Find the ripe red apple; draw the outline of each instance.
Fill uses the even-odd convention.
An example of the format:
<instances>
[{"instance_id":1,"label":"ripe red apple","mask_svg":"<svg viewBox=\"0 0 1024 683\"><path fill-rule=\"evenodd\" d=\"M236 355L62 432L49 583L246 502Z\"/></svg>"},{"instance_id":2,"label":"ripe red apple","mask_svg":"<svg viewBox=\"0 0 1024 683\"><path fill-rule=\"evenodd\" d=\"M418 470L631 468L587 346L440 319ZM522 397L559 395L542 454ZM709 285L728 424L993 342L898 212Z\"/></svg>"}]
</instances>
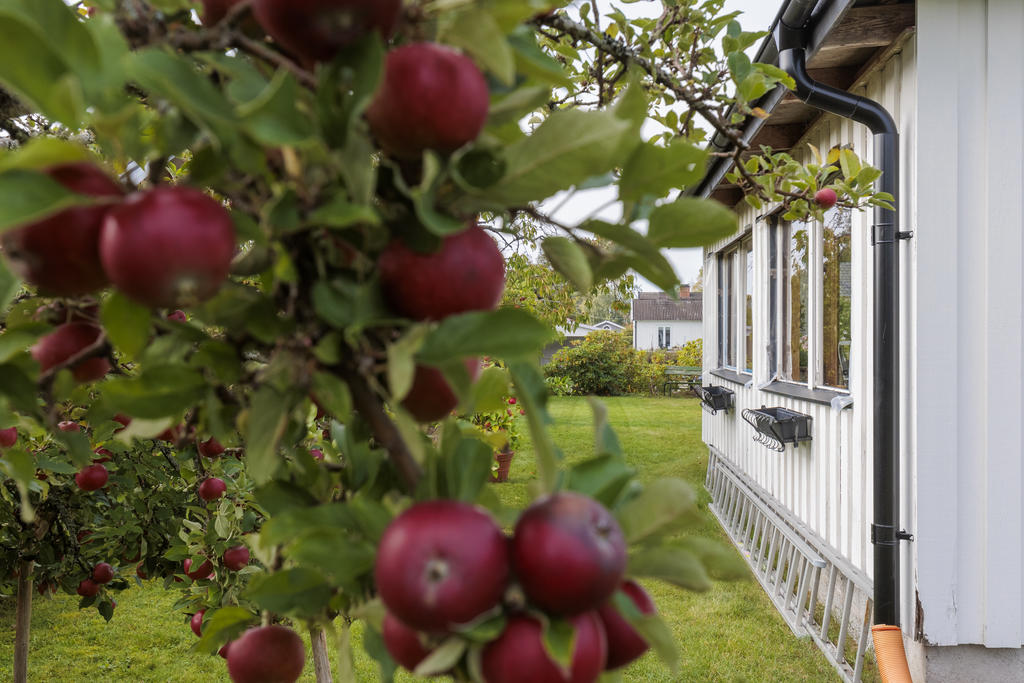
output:
<instances>
[{"instance_id":1,"label":"ripe red apple","mask_svg":"<svg viewBox=\"0 0 1024 683\"><path fill-rule=\"evenodd\" d=\"M248 629L238 640L232 642L227 653L227 667L233 683L294 683L301 675L305 661L305 651L301 638L292 630L280 625L273 625Z\"/></svg>"},{"instance_id":2,"label":"ripe red apple","mask_svg":"<svg viewBox=\"0 0 1024 683\"><path fill-rule=\"evenodd\" d=\"M114 574L112 566L106 562L102 562L97 564L94 568L92 576L93 581L99 584L105 584L110 582L114 578Z\"/></svg>"},{"instance_id":3,"label":"ripe red apple","mask_svg":"<svg viewBox=\"0 0 1024 683\"><path fill-rule=\"evenodd\" d=\"M226 450L215 438L211 437L205 441L198 442L197 447L199 454L207 458L214 458L222 454Z\"/></svg>"},{"instance_id":4,"label":"ripe red apple","mask_svg":"<svg viewBox=\"0 0 1024 683\"><path fill-rule=\"evenodd\" d=\"M81 432L81 426L79 423L72 421L62 421L58 423L58 430L66 432Z\"/></svg>"},{"instance_id":5,"label":"ripe red apple","mask_svg":"<svg viewBox=\"0 0 1024 683\"><path fill-rule=\"evenodd\" d=\"M0 429L0 448L8 448L13 446L16 442L18 437L17 428L15 427L4 429Z\"/></svg>"},{"instance_id":6,"label":"ripe red apple","mask_svg":"<svg viewBox=\"0 0 1024 683\"><path fill-rule=\"evenodd\" d=\"M324 456L323 452L319 449L310 449L310 453L313 458L318 461L324 461Z\"/></svg>"},{"instance_id":7,"label":"ripe red apple","mask_svg":"<svg viewBox=\"0 0 1024 683\"><path fill-rule=\"evenodd\" d=\"M194 188L178 186L158 188L133 195L106 215L100 235L100 253L104 269L117 289L130 298L150 307L180 308L212 298L227 278L235 248L235 230L230 214L220 203Z\"/></svg>"},{"instance_id":8,"label":"ripe red apple","mask_svg":"<svg viewBox=\"0 0 1024 683\"><path fill-rule=\"evenodd\" d=\"M55 585L46 581L41 581L43 582L38 583L36 589L40 596L45 596L47 592L53 592L57 589Z\"/></svg>"},{"instance_id":9,"label":"ripe red apple","mask_svg":"<svg viewBox=\"0 0 1024 683\"><path fill-rule=\"evenodd\" d=\"M201 629L206 609L201 609L194 614L193 614L190 620L190 627L196 636L201 636Z\"/></svg>"},{"instance_id":10,"label":"ripe red apple","mask_svg":"<svg viewBox=\"0 0 1024 683\"><path fill-rule=\"evenodd\" d=\"M250 550L245 546L240 545L227 549L222 556L222 560L225 567L230 570L237 571L248 565L250 558Z\"/></svg>"},{"instance_id":11,"label":"ripe red apple","mask_svg":"<svg viewBox=\"0 0 1024 683\"><path fill-rule=\"evenodd\" d=\"M457 313L495 309L500 301L504 287L505 270L503 257L494 240L480 227L472 225L467 230L445 237L439 250L433 253L422 253L414 251L398 240L392 241L380 255L378 263L384 296L391 308L401 314L415 320L439 320Z\"/></svg>"},{"instance_id":12,"label":"ripe red apple","mask_svg":"<svg viewBox=\"0 0 1024 683\"><path fill-rule=\"evenodd\" d=\"M166 316L166 320L179 323L187 323L188 319L186 313L180 309L174 311Z\"/></svg>"},{"instance_id":13,"label":"ripe red apple","mask_svg":"<svg viewBox=\"0 0 1024 683\"><path fill-rule=\"evenodd\" d=\"M449 153L476 139L483 127L489 111L489 89L483 74L470 58L448 47L431 43L413 43L388 51L382 81L366 113L371 131L385 152L399 159L418 159L426 149Z\"/></svg>"},{"instance_id":14,"label":"ripe red apple","mask_svg":"<svg viewBox=\"0 0 1024 683\"><path fill-rule=\"evenodd\" d=\"M382 637L386 648L394 660L400 665L410 671L414 670L430 653L421 640L421 634L403 623L388 611L383 618L382 631Z\"/></svg>"},{"instance_id":15,"label":"ripe red apple","mask_svg":"<svg viewBox=\"0 0 1024 683\"><path fill-rule=\"evenodd\" d=\"M83 597L92 597L98 594L100 590L100 586L91 579L86 579L81 581L76 590L77 594Z\"/></svg>"},{"instance_id":16,"label":"ripe red apple","mask_svg":"<svg viewBox=\"0 0 1024 683\"><path fill-rule=\"evenodd\" d=\"M199 565L196 569L192 570L192 562L191 558L186 558L183 563L184 569L184 573L192 580L208 579L214 576L212 561L206 560Z\"/></svg>"},{"instance_id":17,"label":"ripe red apple","mask_svg":"<svg viewBox=\"0 0 1024 683\"><path fill-rule=\"evenodd\" d=\"M114 433L120 432L130 424L132 420L131 418L123 414L118 414L114 415L111 419L116 422L122 425L122 427L115 429Z\"/></svg>"},{"instance_id":18,"label":"ripe red apple","mask_svg":"<svg viewBox=\"0 0 1024 683\"><path fill-rule=\"evenodd\" d=\"M101 447L94 450L94 454L101 456L93 459L93 464L102 464L111 461L113 457L113 453L107 449Z\"/></svg>"},{"instance_id":19,"label":"ripe red apple","mask_svg":"<svg viewBox=\"0 0 1024 683\"><path fill-rule=\"evenodd\" d=\"M237 4L241 0L201 0L204 8L202 19L202 23L207 26L211 26L221 21L233 5Z\"/></svg>"},{"instance_id":20,"label":"ripe red apple","mask_svg":"<svg viewBox=\"0 0 1024 683\"><path fill-rule=\"evenodd\" d=\"M586 496L571 492L563 492L538 499L523 512L515 527L512 549L512 559L515 573L529 601L551 614L570 615L598 608L613 594L622 581L627 563L626 544L622 531L612 514L599 503Z\"/></svg>"},{"instance_id":21,"label":"ripe red apple","mask_svg":"<svg viewBox=\"0 0 1024 683\"><path fill-rule=\"evenodd\" d=\"M98 246L101 223L111 204L103 203L98 205L71 207L33 223L4 232L0 238L0 246L12 265L12 269L24 279L40 288L43 293L61 296L78 296L98 290L107 284L108 280L100 264ZM122 190L105 172L87 161L56 165L45 172L63 186L77 193L100 198L122 197Z\"/></svg>"},{"instance_id":22,"label":"ripe red apple","mask_svg":"<svg viewBox=\"0 0 1024 683\"><path fill-rule=\"evenodd\" d=\"M571 620L576 632L575 647L570 665L570 674L567 678L547 653L542 642L542 626L536 619L525 615L514 616L510 618L502 635L484 648L482 656L482 668L484 680L488 683L517 683L524 681L551 683L592 683L598 679L605 667L607 652L606 638L596 612L591 611L575 616Z\"/></svg>"},{"instance_id":23,"label":"ripe red apple","mask_svg":"<svg viewBox=\"0 0 1024 683\"><path fill-rule=\"evenodd\" d=\"M837 194L832 188L822 188L815 193L814 197L814 201L825 210L832 208L837 202Z\"/></svg>"},{"instance_id":24,"label":"ripe red apple","mask_svg":"<svg viewBox=\"0 0 1024 683\"><path fill-rule=\"evenodd\" d=\"M200 485L198 489L199 497L205 501L209 502L218 499L223 496L227 488L226 484L221 478L212 477L204 480Z\"/></svg>"},{"instance_id":25,"label":"ripe red apple","mask_svg":"<svg viewBox=\"0 0 1024 683\"><path fill-rule=\"evenodd\" d=\"M322 62L331 60L341 49L354 43L371 31L377 31L386 42L394 33L401 11L402 0L294 0L255 0L252 9L254 16L267 33L282 47L307 62Z\"/></svg>"},{"instance_id":26,"label":"ripe red apple","mask_svg":"<svg viewBox=\"0 0 1024 683\"><path fill-rule=\"evenodd\" d=\"M168 442L174 444L178 442L184 429L183 425L179 424L166 429L155 437L156 440Z\"/></svg>"},{"instance_id":27,"label":"ripe red apple","mask_svg":"<svg viewBox=\"0 0 1024 683\"><path fill-rule=\"evenodd\" d=\"M500 603L509 579L509 543L503 532L486 512L469 504L447 500L434 500L416 504L398 516L387 528L379 545L375 568L375 578L379 594L388 610L410 627L427 632L443 631L455 625L467 623Z\"/></svg>"},{"instance_id":28,"label":"ripe red apple","mask_svg":"<svg viewBox=\"0 0 1024 683\"><path fill-rule=\"evenodd\" d=\"M81 322L72 322L59 326L52 332L40 338L31 349L31 355L40 365L40 370L45 373L54 367L62 364L96 342L102 334L102 329L98 326ZM76 363L72 369L72 375L78 382L88 382L100 379L110 371L111 366L106 357L93 357Z\"/></svg>"},{"instance_id":29,"label":"ripe red apple","mask_svg":"<svg viewBox=\"0 0 1024 683\"><path fill-rule=\"evenodd\" d=\"M227 643L218 650L218 655L226 660L229 654L230 648L234 641L232 641Z\"/></svg>"},{"instance_id":30,"label":"ripe red apple","mask_svg":"<svg viewBox=\"0 0 1024 683\"><path fill-rule=\"evenodd\" d=\"M103 487L108 482L108 472L104 466L100 464L94 464L81 469L75 476L75 482L80 489L86 491L94 491Z\"/></svg>"},{"instance_id":31,"label":"ripe red apple","mask_svg":"<svg viewBox=\"0 0 1024 683\"><path fill-rule=\"evenodd\" d=\"M608 660L606 668L610 670L624 666L638 658L649 649L649 645L621 615L611 602L602 606L598 612L608 640ZM642 614L653 614L656 610L653 601L643 588L633 580L626 580L620 587Z\"/></svg>"},{"instance_id":32,"label":"ripe red apple","mask_svg":"<svg viewBox=\"0 0 1024 683\"><path fill-rule=\"evenodd\" d=\"M416 419L421 422L433 422L441 419L450 413L458 404L458 398L440 370L426 366L417 365L412 386L402 401L402 405ZM476 380L480 372L479 360L475 359L466 359L465 364L472 380Z\"/></svg>"}]
</instances>

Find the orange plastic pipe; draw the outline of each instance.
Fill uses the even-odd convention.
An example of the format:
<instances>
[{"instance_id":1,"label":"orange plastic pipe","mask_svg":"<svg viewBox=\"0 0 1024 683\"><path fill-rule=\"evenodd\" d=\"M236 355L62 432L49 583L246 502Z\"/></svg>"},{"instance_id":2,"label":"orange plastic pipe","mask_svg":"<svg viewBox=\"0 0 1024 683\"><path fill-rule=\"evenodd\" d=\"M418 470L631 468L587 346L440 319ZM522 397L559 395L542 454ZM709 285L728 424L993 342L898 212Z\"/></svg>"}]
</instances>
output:
<instances>
[{"instance_id":1,"label":"orange plastic pipe","mask_svg":"<svg viewBox=\"0 0 1024 683\"><path fill-rule=\"evenodd\" d=\"M900 627L889 625L876 625L871 628L877 664L883 683L913 683L906 656Z\"/></svg>"}]
</instances>

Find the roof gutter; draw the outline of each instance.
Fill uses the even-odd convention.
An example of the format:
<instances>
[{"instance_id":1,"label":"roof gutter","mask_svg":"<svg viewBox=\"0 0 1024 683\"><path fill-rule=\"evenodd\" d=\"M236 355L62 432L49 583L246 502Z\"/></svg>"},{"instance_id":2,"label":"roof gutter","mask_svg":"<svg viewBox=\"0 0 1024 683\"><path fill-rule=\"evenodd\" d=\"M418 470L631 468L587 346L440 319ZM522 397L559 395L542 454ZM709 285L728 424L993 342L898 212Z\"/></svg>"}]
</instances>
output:
<instances>
[{"instance_id":1,"label":"roof gutter","mask_svg":"<svg viewBox=\"0 0 1024 683\"><path fill-rule=\"evenodd\" d=\"M891 115L879 103L815 81L807 74L805 52L815 0L790 0L773 30L779 54L779 66L795 80L797 96L811 106L867 125L873 134L874 165L882 171L875 190L889 193L895 198L893 210L875 206L871 240L874 253L873 477L873 505L874 521L871 526L871 541L874 547L874 629L876 644L880 638L890 638L889 644L899 641L899 653L906 667L899 627L900 540L913 540L910 535L899 529L899 381L899 275L898 240L910 235L899 231L898 216L899 159L897 126Z\"/></svg>"}]
</instances>

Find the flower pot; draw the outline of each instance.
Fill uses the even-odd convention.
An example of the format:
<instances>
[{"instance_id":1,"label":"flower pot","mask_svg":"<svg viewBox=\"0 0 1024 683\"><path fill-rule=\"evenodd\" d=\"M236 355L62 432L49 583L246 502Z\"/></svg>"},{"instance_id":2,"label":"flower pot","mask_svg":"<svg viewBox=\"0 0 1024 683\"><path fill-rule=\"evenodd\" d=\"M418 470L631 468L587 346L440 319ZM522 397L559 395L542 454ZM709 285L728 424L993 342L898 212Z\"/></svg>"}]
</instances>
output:
<instances>
[{"instance_id":1,"label":"flower pot","mask_svg":"<svg viewBox=\"0 0 1024 683\"><path fill-rule=\"evenodd\" d=\"M499 452L495 453L495 460L498 465L497 470L492 473L492 481L496 483L503 483L508 481L510 472L511 464L514 455L514 451L508 450L504 450Z\"/></svg>"}]
</instances>

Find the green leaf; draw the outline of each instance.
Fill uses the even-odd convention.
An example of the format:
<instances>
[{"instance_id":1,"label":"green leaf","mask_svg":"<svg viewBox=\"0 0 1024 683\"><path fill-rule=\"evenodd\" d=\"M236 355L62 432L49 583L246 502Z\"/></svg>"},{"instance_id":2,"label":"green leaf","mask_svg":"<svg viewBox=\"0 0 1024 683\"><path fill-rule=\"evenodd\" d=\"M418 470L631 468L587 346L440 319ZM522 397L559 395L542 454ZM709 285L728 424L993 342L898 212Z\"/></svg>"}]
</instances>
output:
<instances>
[{"instance_id":1,"label":"green leaf","mask_svg":"<svg viewBox=\"0 0 1024 683\"><path fill-rule=\"evenodd\" d=\"M210 610L204 617L201 631L202 635L195 647L200 652L212 654L229 641L234 639L239 635L250 625L257 621L257 617L248 610L240 607L224 607L214 611Z\"/></svg>"},{"instance_id":2,"label":"green leaf","mask_svg":"<svg viewBox=\"0 0 1024 683\"><path fill-rule=\"evenodd\" d=\"M593 274L586 256L581 247L575 241L559 236L553 236L545 239L542 244L543 252L557 272L561 274L581 293L589 292L593 284Z\"/></svg>"},{"instance_id":3,"label":"green leaf","mask_svg":"<svg viewBox=\"0 0 1024 683\"><path fill-rule=\"evenodd\" d=\"M637 472L630 467L619 457L608 455L603 455L574 464L568 475L567 488L587 495L597 500L607 507L612 508L623 490Z\"/></svg>"},{"instance_id":4,"label":"green leaf","mask_svg":"<svg viewBox=\"0 0 1024 683\"><path fill-rule=\"evenodd\" d=\"M737 215L730 210L714 200L691 197L683 197L671 203L657 207L651 214L648 235L648 239L660 248L675 248L704 246L735 233L738 228Z\"/></svg>"},{"instance_id":5,"label":"green leaf","mask_svg":"<svg viewBox=\"0 0 1024 683\"><path fill-rule=\"evenodd\" d=\"M516 71L542 82L560 86L567 86L571 82L563 67L539 46L536 39L535 31L530 27L524 25L519 27L508 36L508 40L515 53Z\"/></svg>"},{"instance_id":6,"label":"green leaf","mask_svg":"<svg viewBox=\"0 0 1024 683\"><path fill-rule=\"evenodd\" d=\"M710 589L712 584L704 567L697 556L686 549L673 547L648 547L631 553L629 559L628 574L632 576L654 578L659 579L689 590L702 591Z\"/></svg>"},{"instance_id":7,"label":"green leaf","mask_svg":"<svg viewBox=\"0 0 1024 683\"><path fill-rule=\"evenodd\" d=\"M397 666L391 657L385 645L379 630L373 627L366 627L363 633L363 647L367 654L373 659L378 662L380 669L380 674L379 679L384 682L388 682L393 681Z\"/></svg>"},{"instance_id":8,"label":"green leaf","mask_svg":"<svg viewBox=\"0 0 1024 683\"><path fill-rule=\"evenodd\" d=\"M17 294L21 287L22 281L17 277L8 269L6 260L0 257L0 316L6 317L6 312L9 305Z\"/></svg>"},{"instance_id":9,"label":"green leaf","mask_svg":"<svg viewBox=\"0 0 1024 683\"><path fill-rule=\"evenodd\" d=\"M103 302L101 317L103 326L115 347L130 358L134 358L146 345L150 335L151 313L148 308L132 301L117 291Z\"/></svg>"},{"instance_id":10,"label":"green leaf","mask_svg":"<svg viewBox=\"0 0 1024 683\"><path fill-rule=\"evenodd\" d=\"M588 397L588 403L592 410L594 417L595 443L595 455L600 456L606 454L622 459L622 451L619 439L607 419L607 406L601 401L593 397Z\"/></svg>"},{"instance_id":11,"label":"green leaf","mask_svg":"<svg viewBox=\"0 0 1024 683\"><path fill-rule=\"evenodd\" d=\"M456 636L451 636L435 649L422 661L418 664L413 672L415 676L428 677L445 673L452 669L458 662L467 649L466 641Z\"/></svg>"},{"instance_id":12,"label":"green leaf","mask_svg":"<svg viewBox=\"0 0 1024 683\"><path fill-rule=\"evenodd\" d=\"M548 616L546 619L542 620L542 641L546 653L557 666L565 678L568 678L576 643L576 630L571 622L565 619Z\"/></svg>"},{"instance_id":13,"label":"green leaf","mask_svg":"<svg viewBox=\"0 0 1024 683\"><path fill-rule=\"evenodd\" d=\"M707 160L707 151L684 141L675 141L667 147L658 146L650 143L639 145L624 166L619 188L619 198L628 201L638 201L646 195L654 197L661 197L676 189L683 189L697 183L704 176Z\"/></svg>"},{"instance_id":14,"label":"green leaf","mask_svg":"<svg viewBox=\"0 0 1024 683\"><path fill-rule=\"evenodd\" d=\"M339 584L352 584L359 579L369 577L374 567L375 547L365 541L354 539L342 529L318 528L304 533L288 547L288 556L291 560L304 566L319 570Z\"/></svg>"},{"instance_id":15,"label":"green leaf","mask_svg":"<svg viewBox=\"0 0 1024 683\"><path fill-rule=\"evenodd\" d=\"M415 361L414 356L421 346L428 331L427 326L415 326L398 340L387 347L387 375L389 388L392 398L396 401L402 400L408 393L412 386L415 374Z\"/></svg>"},{"instance_id":16,"label":"green leaf","mask_svg":"<svg viewBox=\"0 0 1024 683\"><path fill-rule=\"evenodd\" d=\"M439 42L459 47L469 53L480 66L489 71L500 81L506 85L512 85L515 78L515 55L495 17L488 11L480 7L470 7L456 13L453 21L448 25L439 38Z\"/></svg>"},{"instance_id":17,"label":"green leaf","mask_svg":"<svg viewBox=\"0 0 1024 683\"><path fill-rule=\"evenodd\" d=\"M247 471L257 485L270 481L279 463L277 448L286 426L289 407L283 397L272 386L264 385L253 396L249 411L245 440L246 444L246 465Z\"/></svg>"},{"instance_id":18,"label":"green leaf","mask_svg":"<svg viewBox=\"0 0 1024 683\"><path fill-rule=\"evenodd\" d=\"M668 478L656 480L646 485L642 493L621 507L617 512L617 517L627 541L634 543L667 530L685 515L696 512L696 495L692 487L686 482L680 479Z\"/></svg>"},{"instance_id":19,"label":"green leaf","mask_svg":"<svg viewBox=\"0 0 1024 683\"><path fill-rule=\"evenodd\" d=\"M445 470L447 477L448 497L468 503L474 502L490 477L494 451L487 445L474 439L461 439L450 459L446 464Z\"/></svg>"},{"instance_id":20,"label":"green leaf","mask_svg":"<svg viewBox=\"0 0 1024 683\"><path fill-rule=\"evenodd\" d=\"M509 392L509 385L510 379L507 371L497 366L493 366L484 370L473 386L471 406L470 412L494 412L506 409L506 397Z\"/></svg>"},{"instance_id":21,"label":"green leaf","mask_svg":"<svg viewBox=\"0 0 1024 683\"><path fill-rule=\"evenodd\" d=\"M656 614L641 614L630 598L619 590L613 597L613 602L616 608L644 640L648 643L658 656L669 668L674 675L678 675L680 660L680 653L672 631L660 616Z\"/></svg>"},{"instance_id":22,"label":"green leaf","mask_svg":"<svg viewBox=\"0 0 1024 683\"><path fill-rule=\"evenodd\" d=\"M537 470L543 492L549 493L555 491L559 478L559 462L562 456L555 446L546 426L552 422L546 408L547 392L543 377L536 362L516 361L508 364L516 389L516 393L525 410L537 463Z\"/></svg>"},{"instance_id":23,"label":"green leaf","mask_svg":"<svg viewBox=\"0 0 1024 683\"><path fill-rule=\"evenodd\" d=\"M530 314L520 309L501 309L487 312L474 312L450 316L442 321L435 330L428 335L417 357L419 362L431 365L439 365L453 359L477 356L490 356L500 358L522 358L535 356L553 336L553 330Z\"/></svg>"},{"instance_id":24,"label":"green leaf","mask_svg":"<svg viewBox=\"0 0 1024 683\"><path fill-rule=\"evenodd\" d=\"M839 154L839 159L840 165L844 178L852 180L857 177L861 169L861 163L855 152L849 149L842 149Z\"/></svg>"},{"instance_id":25,"label":"green leaf","mask_svg":"<svg viewBox=\"0 0 1024 683\"><path fill-rule=\"evenodd\" d=\"M254 576L245 592L245 596L261 608L275 613L291 615L300 618L312 618L324 610L333 590L319 571L297 567L262 576Z\"/></svg>"},{"instance_id":26,"label":"green leaf","mask_svg":"<svg viewBox=\"0 0 1024 683\"><path fill-rule=\"evenodd\" d=\"M341 422L347 422L350 416L352 405L351 395L346 384L335 375L327 372L319 371L314 374L313 381L313 394L329 415Z\"/></svg>"},{"instance_id":27,"label":"green leaf","mask_svg":"<svg viewBox=\"0 0 1024 683\"><path fill-rule=\"evenodd\" d=\"M362 224L375 225L380 225L380 218L375 209L370 206L350 203L347 198L339 194L313 211L307 219L307 223L335 229L342 229Z\"/></svg>"},{"instance_id":28,"label":"green leaf","mask_svg":"<svg viewBox=\"0 0 1024 683\"><path fill-rule=\"evenodd\" d=\"M206 393L206 383L199 373L179 365L147 366L141 376L122 376L110 378L102 385L104 398L114 412L122 412L134 417L152 420L164 417L176 416L200 402Z\"/></svg>"},{"instance_id":29,"label":"green leaf","mask_svg":"<svg viewBox=\"0 0 1024 683\"><path fill-rule=\"evenodd\" d=\"M25 169L15 169L0 173L0 231L35 221L72 206L94 203L93 199L87 196L74 193L44 173Z\"/></svg>"},{"instance_id":30,"label":"green leaf","mask_svg":"<svg viewBox=\"0 0 1024 683\"><path fill-rule=\"evenodd\" d=\"M0 335L0 363L6 363L19 354L28 352L29 348L34 345L42 333L52 331L47 326L27 325L7 330Z\"/></svg>"},{"instance_id":31,"label":"green leaf","mask_svg":"<svg viewBox=\"0 0 1024 683\"><path fill-rule=\"evenodd\" d=\"M299 145L312 141L315 131L307 110L308 105L296 79L284 69L279 69L273 79L259 96L238 108L238 113L242 120L242 128L263 145L272 146Z\"/></svg>"},{"instance_id":32,"label":"green leaf","mask_svg":"<svg viewBox=\"0 0 1024 683\"><path fill-rule=\"evenodd\" d=\"M8 398L12 407L21 412L28 415L34 415L38 411L37 388L35 383L17 366L10 364L1 364L0 369L0 393Z\"/></svg>"}]
</instances>

